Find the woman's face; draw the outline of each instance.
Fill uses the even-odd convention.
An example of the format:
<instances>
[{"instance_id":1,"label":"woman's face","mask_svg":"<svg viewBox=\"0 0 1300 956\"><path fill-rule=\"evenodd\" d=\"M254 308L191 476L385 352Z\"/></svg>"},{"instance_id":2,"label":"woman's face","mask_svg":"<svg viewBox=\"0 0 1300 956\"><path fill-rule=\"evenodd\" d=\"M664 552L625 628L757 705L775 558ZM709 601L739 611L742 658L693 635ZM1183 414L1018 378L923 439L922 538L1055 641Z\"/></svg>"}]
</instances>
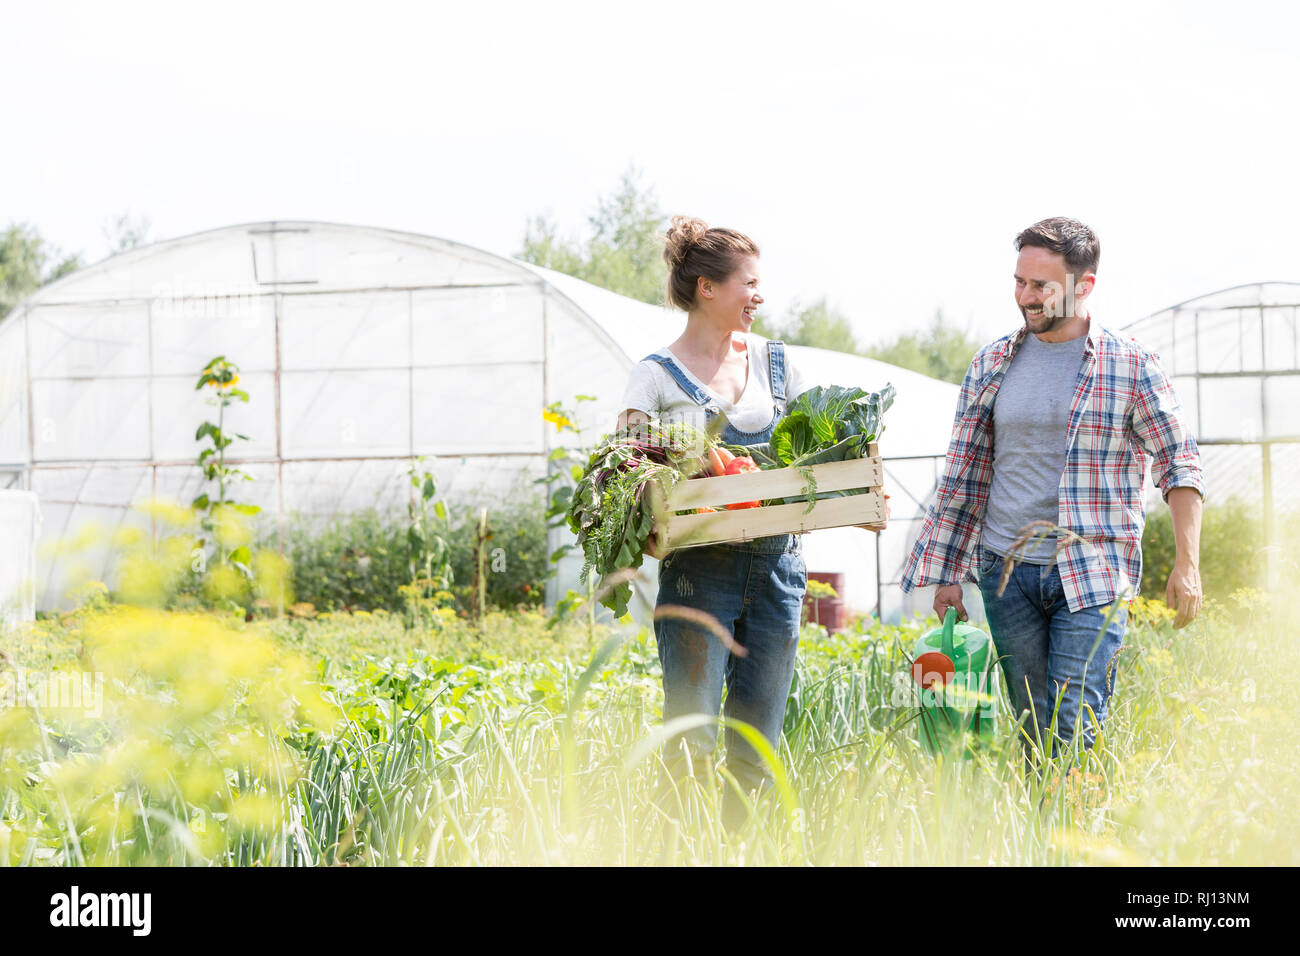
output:
<instances>
[{"instance_id":1,"label":"woman's face","mask_svg":"<svg viewBox=\"0 0 1300 956\"><path fill-rule=\"evenodd\" d=\"M748 331L753 322L755 309L765 301L758 291L759 285L758 256L747 256L738 261L735 269L725 282L708 284L707 288L700 290L708 294L697 297L708 313L734 331Z\"/></svg>"}]
</instances>

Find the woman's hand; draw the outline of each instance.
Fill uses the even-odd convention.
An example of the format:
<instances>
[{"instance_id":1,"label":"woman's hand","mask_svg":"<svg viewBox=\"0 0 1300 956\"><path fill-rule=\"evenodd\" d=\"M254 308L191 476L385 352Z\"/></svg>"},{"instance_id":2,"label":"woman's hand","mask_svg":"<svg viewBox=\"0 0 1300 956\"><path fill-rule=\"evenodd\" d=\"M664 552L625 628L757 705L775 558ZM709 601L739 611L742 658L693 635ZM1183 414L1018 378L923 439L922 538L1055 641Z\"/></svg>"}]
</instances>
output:
<instances>
[{"instance_id":1,"label":"woman's hand","mask_svg":"<svg viewBox=\"0 0 1300 956\"><path fill-rule=\"evenodd\" d=\"M642 411L634 409L626 409L619 415L616 427L616 432L623 433L637 427L650 421L650 416L646 413Z\"/></svg>"},{"instance_id":2,"label":"woman's hand","mask_svg":"<svg viewBox=\"0 0 1300 956\"><path fill-rule=\"evenodd\" d=\"M652 529L648 538L644 554L661 561L665 553L660 550L657 533L657 529Z\"/></svg>"}]
</instances>

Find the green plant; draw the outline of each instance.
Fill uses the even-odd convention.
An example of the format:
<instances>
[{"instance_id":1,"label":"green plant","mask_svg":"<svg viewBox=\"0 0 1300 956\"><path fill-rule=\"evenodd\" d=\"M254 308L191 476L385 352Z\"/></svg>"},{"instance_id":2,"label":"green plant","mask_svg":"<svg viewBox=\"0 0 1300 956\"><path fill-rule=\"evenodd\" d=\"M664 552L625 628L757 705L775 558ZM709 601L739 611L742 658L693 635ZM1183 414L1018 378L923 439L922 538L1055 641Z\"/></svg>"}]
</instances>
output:
<instances>
[{"instance_id":1,"label":"green plant","mask_svg":"<svg viewBox=\"0 0 1300 956\"><path fill-rule=\"evenodd\" d=\"M534 482L547 488L548 501L545 515L550 529L563 527L575 487L581 479L591 451L583 439L581 427L574 422L578 415L557 400L542 410L545 422L555 425L557 433L573 435L571 448L568 443L555 447L548 457L546 475ZM550 557L555 563L565 554L573 550L574 545L564 545ZM596 401L594 396L580 394L575 397L576 402Z\"/></svg>"},{"instance_id":2,"label":"green plant","mask_svg":"<svg viewBox=\"0 0 1300 956\"><path fill-rule=\"evenodd\" d=\"M284 552L289 561L291 588L297 599L325 612L349 609L385 610L406 615L410 599L433 602L415 606L414 615L427 617L451 603L445 595L449 593L458 609L467 611L474 605L475 530L478 510L465 504L448 509L447 524L438 531L445 542L449 587L429 587L410 575L409 520L371 510L331 519L289 516L283 530ZM545 581L555 573L548 560L543 501L537 497L487 503L491 534L486 559L485 603L494 608L539 607L544 599Z\"/></svg>"},{"instance_id":3,"label":"green plant","mask_svg":"<svg viewBox=\"0 0 1300 956\"><path fill-rule=\"evenodd\" d=\"M234 626L191 615L86 611L40 625L5 648L15 662L69 675L105 673L101 712L20 706L0 709L0 863L115 865L710 865L1295 866L1300 852L1292 820L1300 785L1293 730L1300 702L1276 681L1276 661L1295 658L1298 639L1284 595L1244 591L1208 605L1200 620L1176 633L1160 608L1141 605L1131 617L1109 716L1092 752L1045 761L1040 773L1024 775L1016 726L1001 708L993 741L967 760L935 760L920 751L908 651L934 618L890 625L868 622L836 634L805 628L779 745L766 754L784 787L753 804L750 822L728 839L718 814L726 767L699 766L677 791L671 819L654 800L663 765L662 685L654 639L645 629L597 627L593 636L576 620L552 631L541 612L490 613L484 626L456 619L440 630L407 630L398 614L331 614Z\"/></svg>"},{"instance_id":4,"label":"green plant","mask_svg":"<svg viewBox=\"0 0 1300 956\"><path fill-rule=\"evenodd\" d=\"M408 504L408 519L407 534L409 581L401 590L408 626L428 625L439 620L437 611L452 601L451 589L454 577L447 538L448 516L445 502L436 499L437 488L434 473L422 467L425 459L421 457L410 461L408 475L412 490Z\"/></svg>"},{"instance_id":5,"label":"green plant","mask_svg":"<svg viewBox=\"0 0 1300 956\"><path fill-rule=\"evenodd\" d=\"M262 511L258 506L238 503L230 499L230 485L237 480L252 481L252 476L243 470L226 463L226 450L236 439L248 441L248 436L237 433L226 434L225 425L226 409L237 402L248 403L249 393L236 387L239 381L239 367L222 356L216 356L205 366L194 389L212 388L214 393L206 402L218 409L217 422L205 421L196 429L195 440L201 442L206 439L211 443L199 452L197 461L206 481L216 483L216 499L206 490L193 500L192 507L198 512L200 526L205 534L198 544L222 565L230 565L250 582L253 578L252 558L246 524L241 518L251 517Z\"/></svg>"},{"instance_id":6,"label":"green plant","mask_svg":"<svg viewBox=\"0 0 1300 956\"><path fill-rule=\"evenodd\" d=\"M801 624L806 625L814 602L825 599L834 599L838 597L838 593L832 585L816 578L808 578L806 585L805 599L801 612Z\"/></svg>"},{"instance_id":7,"label":"green plant","mask_svg":"<svg viewBox=\"0 0 1300 956\"><path fill-rule=\"evenodd\" d=\"M1223 600L1239 588L1264 586L1265 548L1262 518L1257 510L1238 498L1230 498L1222 502L1205 504L1202 511L1199 569L1205 596ZM1176 553L1171 514L1167 508L1160 507L1148 514L1142 542L1143 566L1141 592L1148 598L1163 600L1168 579L1173 567Z\"/></svg>"},{"instance_id":8,"label":"green plant","mask_svg":"<svg viewBox=\"0 0 1300 956\"><path fill-rule=\"evenodd\" d=\"M564 527L570 522L568 516L575 490L582 479L590 453L582 437L582 429L575 423L576 413L564 407L559 400L543 409L543 420L555 425L557 433L567 432L573 436L571 448L567 443L554 448L548 458L546 475L535 482L547 488L547 507L545 513L548 530ZM595 610L591 603L595 592L594 581L584 578L582 592L571 589L556 604L556 622L566 620L585 608L589 630L593 629ZM565 543L551 553L549 559L554 569L558 569L559 560L575 549L576 545ZM576 402L594 401L596 397L580 394L575 397Z\"/></svg>"},{"instance_id":9,"label":"green plant","mask_svg":"<svg viewBox=\"0 0 1300 956\"><path fill-rule=\"evenodd\" d=\"M896 389L887 383L881 390L870 394L859 388L817 386L803 393L791 404L789 412L775 428L770 443L755 450L755 461L760 454L775 461L776 467L798 467L865 456L867 445L876 440L883 431L883 416L893 403Z\"/></svg>"},{"instance_id":10,"label":"green plant","mask_svg":"<svg viewBox=\"0 0 1300 956\"><path fill-rule=\"evenodd\" d=\"M568 523L583 550L585 560L580 579L590 586L592 572L604 579L617 573L640 566L656 521L657 495L665 497L677 481L702 469L701 457L710 443L702 432L685 423L667 424L652 421L625 434L608 435L591 455L569 502ZM619 617L625 616L632 592L629 580L620 580L604 590L601 602Z\"/></svg>"},{"instance_id":11,"label":"green plant","mask_svg":"<svg viewBox=\"0 0 1300 956\"><path fill-rule=\"evenodd\" d=\"M475 551L479 509L486 507L490 534L482 557L485 568L485 598L490 608L507 609L542 606L545 595L545 582L555 575L555 569L548 558L546 505L539 495L463 506L451 533L451 559L457 581L473 582L478 556ZM476 598L471 592L472 585L457 586L454 590L462 606L468 608Z\"/></svg>"},{"instance_id":12,"label":"green plant","mask_svg":"<svg viewBox=\"0 0 1300 956\"><path fill-rule=\"evenodd\" d=\"M370 510L333 518L292 515L287 518L282 532L284 552L289 564L293 592L297 599L325 612L352 609L403 611L404 599L401 589L411 583L410 551L406 522Z\"/></svg>"}]
</instances>

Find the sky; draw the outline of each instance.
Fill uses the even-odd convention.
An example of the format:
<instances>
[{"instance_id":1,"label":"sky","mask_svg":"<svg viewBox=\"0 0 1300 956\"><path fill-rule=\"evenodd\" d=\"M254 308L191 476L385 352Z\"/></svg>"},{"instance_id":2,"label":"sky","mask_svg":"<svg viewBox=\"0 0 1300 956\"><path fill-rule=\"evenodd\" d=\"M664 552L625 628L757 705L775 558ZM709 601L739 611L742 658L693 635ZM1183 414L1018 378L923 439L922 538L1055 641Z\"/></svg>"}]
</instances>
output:
<instances>
[{"instance_id":1,"label":"sky","mask_svg":"<svg viewBox=\"0 0 1300 956\"><path fill-rule=\"evenodd\" d=\"M1014 235L1027 225L1054 214L1082 219L1100 235L1102 255L1091 309L1103 324L1120 327L1174 303L1243 282L1300 280L1300 192L1297 188L1300 5L1284 3L1003 3L659 2L287 3L2 3L0 32L4 132L0 160L0 224L29 223L62 249L95 261L107 254L104 223L122 212L148 218L154 240L267 219L308 219L395 228L451 239L504 255L518 254L527 217L548 212L568 235L579 236L596 202L633 166L664 210L743 230L760 245L763 290L773 313L826 296L867 344L927 325L937 310L986 339L1021 323L1013 301Z\"/></svg>"}]
</instances>

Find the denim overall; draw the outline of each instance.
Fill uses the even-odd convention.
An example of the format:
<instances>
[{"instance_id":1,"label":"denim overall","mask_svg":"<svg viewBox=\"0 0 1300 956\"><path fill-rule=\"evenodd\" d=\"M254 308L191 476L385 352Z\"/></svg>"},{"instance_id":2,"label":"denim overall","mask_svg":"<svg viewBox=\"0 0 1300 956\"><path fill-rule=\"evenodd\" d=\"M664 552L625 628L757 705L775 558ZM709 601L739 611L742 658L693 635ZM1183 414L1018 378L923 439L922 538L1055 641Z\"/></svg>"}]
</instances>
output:
<instances>
[{"instance_id":1,"label":"denim overall","mask_svg":"<svg viewBox=\"0 0 1300 956\"><path fill-rule=\"evenodd\" d=\"M725 715L756 727L777 750L793 673L807 574L799 535L785 534L750 540L670 551L660 562L655 631L664 682L664 721L690 714L718 715L724 686L727 691ZM785 403L785 359L783 342L770 342L768 348L774 412L771 421L760 432L741 432L727 422L721 437L727 444L752 445L769 441ZM729 769L746 793L764 787L771 777L757 752L730 727L724 732ZM667 742L664 757L675 780L686 775L681 740L685 740L693 763L712 757L717 741L716 724L693 729ZM672 605L707 611L748 651L744 657L735 656L709 631L671 614ZM647 359L659 362L711 421L721 410L715 398L692 382L671 357L655 354ZM728 786L724 792L723 820L729 829L735 829L747 818L744 804Z\"/></svg>"}]
</instances>

